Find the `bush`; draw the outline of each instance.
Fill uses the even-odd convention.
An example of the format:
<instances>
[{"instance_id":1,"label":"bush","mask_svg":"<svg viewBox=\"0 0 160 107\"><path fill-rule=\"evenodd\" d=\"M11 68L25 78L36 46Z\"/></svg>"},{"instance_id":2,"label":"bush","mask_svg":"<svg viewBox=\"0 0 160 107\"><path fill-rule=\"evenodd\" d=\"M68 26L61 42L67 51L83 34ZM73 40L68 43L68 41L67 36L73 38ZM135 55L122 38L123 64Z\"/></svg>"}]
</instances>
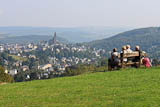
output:
<instances>
[{"instance_id":1,"label":"bush","mask_svg":"<svg viewBox=\"0 0 160 107\"><path fill-rule=\"evenodd\" d=\"M0 83L5 82L10 83L14 82L14 79L9 75L4 72L4 68L2 67L0 67Z\"/></svg>"},{"instance_id":2,"label":"bush","mask_svg":"<svg viewBox=\"0 0 160 107\"><path fill-rule=\"evenodd\" d=\"M25 71L21 72L17 72L19 73L15 75L14 78L15 82L19 82L26 81L26 78L27 72L23 72Z\"/></svg>"},{"instance_id":3,"label":"bush","mask_svg":"<svg viewBox=\"0 0 160 107\"><path fill-rule=\"evenodd\" d=\"M86 72L91 72L95 70L94 66L92 65L77 65L79 66L75 66L67 67L66 70L66 74L64 75L69 76L79 75L82 74Z\"/></svg>"}]
</instances>

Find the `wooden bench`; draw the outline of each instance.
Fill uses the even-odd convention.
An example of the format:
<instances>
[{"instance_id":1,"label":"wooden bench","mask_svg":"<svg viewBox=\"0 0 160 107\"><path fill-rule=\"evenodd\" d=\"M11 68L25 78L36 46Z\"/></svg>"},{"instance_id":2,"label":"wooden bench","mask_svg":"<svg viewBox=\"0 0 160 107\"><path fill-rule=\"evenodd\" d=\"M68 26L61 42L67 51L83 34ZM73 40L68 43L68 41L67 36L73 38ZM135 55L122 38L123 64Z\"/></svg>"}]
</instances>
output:
<instances>
[{"instance_id":1,"label":"wooden bench","mask_svg":"<svg viewBox=\"0 0 160 107\"><path fill-rule=\"evenodd\" d=\"M124 53L124 52L119 54L118 56L119 62L118 64L114 64L114 62L110 61L108 63L108 70L112 70L116 68L121 68L130 67L134 67L139 68L140 67L142 63L141 59L143 58L141 57L145 55L145 53L143 53L140 51L135 51L131 53ZM124 60L127 59L127 61Z\"/></svg>"},{"instance_id":2,"label":"wooden bench","mask_svg":"<svg viewBox=\"0 0 160 107\"><path fill-rule=\"evenodd\" d=\"M120 62L120 67L123 68L129 66L131 66L140 67L141 63L141 53L138 51L134 51L136 52L128 53L121 53ZM127 61L124 61L124 59L127 59Z\"/></svg>"}]
</instances>

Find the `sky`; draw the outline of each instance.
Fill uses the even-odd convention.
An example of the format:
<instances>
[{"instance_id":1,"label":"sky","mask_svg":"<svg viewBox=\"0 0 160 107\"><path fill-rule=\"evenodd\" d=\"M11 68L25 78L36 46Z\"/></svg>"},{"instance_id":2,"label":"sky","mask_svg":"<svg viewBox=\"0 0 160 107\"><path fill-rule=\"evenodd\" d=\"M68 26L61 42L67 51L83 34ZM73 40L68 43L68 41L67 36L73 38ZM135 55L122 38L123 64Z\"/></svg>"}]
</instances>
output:
<instances>
[{"instance_id":1,"label":"sky","mask_svg":"<svg viewBox=\"0 0 160 107\"><path fill-rule=\"evenodd\" d=\"M160 13L159 15L160 7L160 0L0 0L0 26L29 26L62 27L71 27L94 26L101 26L122 27L149 27L160 26Z\"/></svg>"}]
</instances>

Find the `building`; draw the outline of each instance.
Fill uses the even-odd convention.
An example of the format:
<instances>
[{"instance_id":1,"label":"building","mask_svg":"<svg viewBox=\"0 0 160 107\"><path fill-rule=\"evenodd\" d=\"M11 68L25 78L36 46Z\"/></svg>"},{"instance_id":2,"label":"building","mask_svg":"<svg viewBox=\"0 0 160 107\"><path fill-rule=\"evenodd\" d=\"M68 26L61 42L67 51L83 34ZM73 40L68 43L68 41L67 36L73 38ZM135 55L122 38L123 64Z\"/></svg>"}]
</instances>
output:
<instances>
[{"instance_id":1,"label":"building","mask_svg":"<svg viewBox=\"0 0 160 107\"><path fill-rule=\"evenodd\" d=\"M37 68L40 69L45 70L51 68L53 66L50 64L44 64L46 65L42 65Z\"/></svg>"},{"instance_id":2,"label":"building","mask_svg":"<svg viewBox=\"0 0 160 107\"><path fill-rule=\"evenodd\" d=\"M56 44L57 40L56 42L56 32L54 33L53 44Z\"/></svg>"}]
</instances>

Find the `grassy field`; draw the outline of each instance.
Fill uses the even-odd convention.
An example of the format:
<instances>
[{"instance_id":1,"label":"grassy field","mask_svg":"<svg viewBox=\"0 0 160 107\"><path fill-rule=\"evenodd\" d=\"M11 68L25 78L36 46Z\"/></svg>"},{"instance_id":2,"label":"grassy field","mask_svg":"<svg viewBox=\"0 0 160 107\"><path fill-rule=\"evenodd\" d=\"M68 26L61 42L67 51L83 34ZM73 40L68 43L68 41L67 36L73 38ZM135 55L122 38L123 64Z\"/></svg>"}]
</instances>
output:
<instances>
[{"instance_id":1,"label":"grassy field","mask_svg":"<svg viewBox=\"0 0 160 107\"><path fill-rule=\"evenodd\" d=\"M16 83L10 84L0 85L0 107L53 107L57 106L61 107L85 107L89 106L94 107L160 107L160 68L154 68L148 69L142 68L144 69L127 69L119 71L107 72L102 72L86 74L81 75L72 77L66 77L47 80L40 80L28 82Z\"/></svg>"},{"instance_id":2,"label":"grassy field","mask_svg":"<svg viewBox=\"0 0 160 107\"><path fill-rule=\"evenodd\" d=\"M27 61L27 58L25 58L14 55L9 54L9 56L10 56L14 59L18 61L20 60L25 61Z\"/></svg>"}]
</instances>

